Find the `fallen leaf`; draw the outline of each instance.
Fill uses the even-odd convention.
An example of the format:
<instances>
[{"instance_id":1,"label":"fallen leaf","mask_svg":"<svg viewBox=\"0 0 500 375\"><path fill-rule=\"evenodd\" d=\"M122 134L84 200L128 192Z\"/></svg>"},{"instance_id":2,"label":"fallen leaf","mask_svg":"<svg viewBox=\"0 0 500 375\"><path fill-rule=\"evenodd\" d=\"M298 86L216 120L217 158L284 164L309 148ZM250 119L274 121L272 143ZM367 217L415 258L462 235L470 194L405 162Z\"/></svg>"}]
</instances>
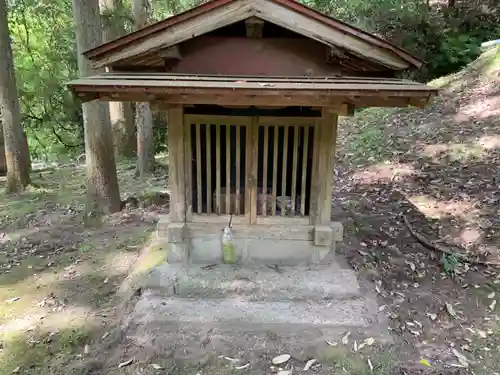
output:
<instances>
[{"instance_id":1,"label":"fallen leaf","mask_svg":"<svg viewBox=\"0 0 500 375\"><path fill-rule=\"evenodd\" d=\"M291 356L288 354L285 354L277 356L272 359L272 363L275 365L277 365L285 363L290 360Z\"/></svg>"},{"instance_id":2,"label":"fallen leaf","mask_svg":"<svg viewBox=\"0 0 500 375\"><path fill-rule=\"evenodd\" d=\"M247 364L240 366L235 367L236 370L242 370L248 368L250 365L250 363L247 363Z\"/></svg>"},{"instance_id":3,"label":"fallen leaf","mask_svg":"<svg viewBox=\"0 0 500 375\"><path fill-rule=\"evenodd\" d=\"M107 338L110 334L110 332L107 332L103 334L102 339L103 340Z\"/></svg>"},{"instance_id":4,"label":"fallen leaf","mask_svg":"<svg viewBox=\"0 0 500 375\"><path fill-rule=\"evenodd\" d=\"M343 336L341 340L341 342L343 345L347 345L349 341L350 332L349 332Z\"/></svg>"},{"instance_id":5,"label":"fallen leaf","mask_svg":"<svg viewBox=\"0 0 500 375\"><path fill-rule=\"evenodd\" d=\"M107 277L106 277L103 282L105 284L107 284L109 282L109 278Z\"/></svg>"},{"instance_id":6,"label":"fallen leaf","mask_svg":"<svg viewBox=\"0 0 500 375\"><path fill-rule=\"evenodd\" d=\"M135 358L132 358L128 360L123 362L118 365L118 368L122 368L128 366L133 363L134 359Z\"/></svg>"},{"instance_id":7,"label":"fallen leaf","mask_svg":"<svg viewBox=\"0 0 500 375\"><path fill-rule=\"evenodd\" d=\"M364 341L365 344L369 346L373 345L375 341L376 340L372 337L368 337L370 338L366 338Z\"/></svg>"},{"instance_id":8,"label":"fallen leaf","mask_svg":"<svg viewBox=\"0 0 500 375\"><path fill-rule=\"evenodd\" d=\"M405 260L405 262L408 266L409 264L410 269L413 271L417 270L416 269L416 267L414 263L409 261Z\"/></svg>"},{"instance_id":9,"label":"fallen leaf","mask_svg":"<svg viewBox=\"0 0 500 375\"><path fill-rule=\"evenodd\" d=\"M448 313L451 317L456 318L457 318L457 315L453 307L450 303L446 303L445 306Z\"/></svg>"},{"instance_id":10,"label":"fallen leaf","mask_svg":"<svg viewBox=\"0 0 500 375\"><path fill-rule=\"evenodd\" d=\"M427 313L426 315L433 321L435 321L437 318L437 314L433 313Z\"/></svg>"},{"instance_id":11,"label":"fallen leaf","mask_svg":"<svg viewBox=\"0 0 500 375\"><path fill-rule=\"evenodd\" d=\"M8 303L12 303L17 301L21 298L19 297L14 297L5 301Z\"/></svg>"},{"instance_id":12,"label":"fallen leaf","mask_svg":"<svg viewBox=\"0 0 500 375\"><path fill-rule=\"evenodd\" d=\"M487 334L486 332L481 330L477 330L478 335L482 338L487 338Z\"/></svg>"},{"instance_id":13,"label":"fallen leaf","mask_svg":"<svg viewBox=\"0 0 500 375\"><path fill-rule=\"evenodd\" d=\"M378 310L380 311L378 312L381 312L385 310L388 306L386 305L381 305Z\"/></svg>"},{"instance_id":14,"label":"fallen leaf","mask_svg":"<svg viewBox=\"0 0 500 375\"><path fill-rule=\"evenodd\" d=\"M492 312L495 308L496 304L497 301L495 300L493 300L489 306L489 308Z\"/></svg>"},{"instance_id":15,"label":"fallen leaf","mask_svg":"<svg viewBox=\"0 0 500 375\"><path fill-rule=\"evenodd\" d=\"M468 367L469 363L468 364L468 360L464 355L454 348L451 348L452 352L458 360L461 366Z\"/></svg>"},{"instance_id":16,"label":"fallen leaf","mask_svg":"<svg viewBox=\"0 0 500 375\"><path fill-rule=\"evenodd\" d=\"M317 360L316 359L312 359L308 361L307 362L305 366L304 365L303 371L307 371L311 368L313 364L317 362Z\"/></svg>"},{"instance_id":17,"label":"fallen leaf","mask_svg":"<svg viewBox=\"0 0 500 375\"><path fill-rule=\"evenodd\" d=\"M325 342L330 346L334 347L338 345L338 344L337 342L333 342L326 340Z\"/></svg>"},{"instance_id":18,"label":"fallen leaf","mask_svg":"<svg viewBox=\"0 0 500 375\"><path fill-rule=\"evenodd\" d=\"M155 369L156 370L160 370L164 369L161 365L154 363L150 365L152 366L151 367Z\"/></svg>"},{"instance_id":19,"label":"fallen leaf","mask_svg":"<svg viewBox=\"0 0 500 375\"><path fill-rule=\"evenodd\" d=\"M16 374L20 372L21 368L19 366L15 368L12 372L14 374Z\"/></svg>"},{"instance_id":20,"label":"fallen leaf","mask_svg":"<svg viewBox=\"0 0 500 375\"><path fill-rule=\"evenodd\" d=\"M421 364L428 367L432 367L429 361L425 359L422 359L418 362Z\"/></svg>"},{"instance_id":21,"label":"fallen leaf","mask_svg":"<svg viewBox=\"0 0 500 375\"><path fill-rule=\"evenodd\" d=\"M367 362L371 372L373 372L373 371L374 368L372 363L369 357L367 360Z\"/></svg>"}]
</instances>

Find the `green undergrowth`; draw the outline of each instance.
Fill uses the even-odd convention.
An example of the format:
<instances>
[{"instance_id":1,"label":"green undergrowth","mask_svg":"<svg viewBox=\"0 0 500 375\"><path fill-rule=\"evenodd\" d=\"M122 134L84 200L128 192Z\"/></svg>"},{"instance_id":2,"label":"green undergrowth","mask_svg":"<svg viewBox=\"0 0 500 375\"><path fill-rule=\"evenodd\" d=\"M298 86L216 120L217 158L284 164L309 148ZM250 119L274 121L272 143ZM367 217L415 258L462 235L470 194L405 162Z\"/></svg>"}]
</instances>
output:
<instances>
[{"instance_id":1,"label":"green undergrowth","mask_svg":"<svg viewBox=\"0 0 500 375\"><path fill-rule=\"evenodd\" d=\"M354 117L347 120L344 126L341 125L341 130L347 129L347 134L341 134L341 144L340 149L350 164L354 166L360 166L382 162L390 159L394 152L397 152L397 143L411 142L410 136L420 137L419 132L429 132L420 128L421 122L415 114L419 110L415 108L380 108L374 107L358 111ZM476 60L458 72L429 82L430 86L441 89L450 94L470 91L470 84L487 84L498 80L500 76L500 47L485 52ZM474 147L466 144L451 145L451 161L468 161L481 159L483 149L478 146ZM423 111L425 112L439 112L443 99L435 97ZM431 136L442 130L447 130L437 126L433 128Z\"/></svg>"}]
</instances>

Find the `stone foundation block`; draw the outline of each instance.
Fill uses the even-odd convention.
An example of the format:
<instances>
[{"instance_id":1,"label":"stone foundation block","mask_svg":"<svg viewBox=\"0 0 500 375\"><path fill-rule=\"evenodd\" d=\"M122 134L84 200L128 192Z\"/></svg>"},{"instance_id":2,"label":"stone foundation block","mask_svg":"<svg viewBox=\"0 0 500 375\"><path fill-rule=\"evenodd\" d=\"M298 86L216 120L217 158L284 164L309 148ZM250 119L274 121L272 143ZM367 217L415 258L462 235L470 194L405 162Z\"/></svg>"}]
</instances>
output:
<instances>
[{"instance_id":1,"label":"stone foundation block","mask_svg":"<svg viewBox=\"0 0 500 375\"><path fill-rule=\"evenodd\" d=\"M172 243L183 243L184 241L184 237L185 223L170 223L167 228L167 242Z\"/></svg>"},{"instance_id":2,"label":"stone foundation block","mask_svg":"<svg viewBox=\"0 0 500 375\"><path fill-rule=\"evenodd\" d=\"M333 233L332 228L329 226L315 226L314 233L314 244L315 246L319 246L330 247L332 243Z\"/></svg>"}]
</instances>

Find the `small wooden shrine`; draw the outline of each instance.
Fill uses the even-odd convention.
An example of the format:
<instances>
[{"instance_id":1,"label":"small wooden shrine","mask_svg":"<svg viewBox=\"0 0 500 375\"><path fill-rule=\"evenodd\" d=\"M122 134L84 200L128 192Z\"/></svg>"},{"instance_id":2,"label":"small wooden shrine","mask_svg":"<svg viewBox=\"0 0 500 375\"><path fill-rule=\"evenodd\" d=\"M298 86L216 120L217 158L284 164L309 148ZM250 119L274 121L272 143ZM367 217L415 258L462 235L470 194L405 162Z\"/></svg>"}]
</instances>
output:
<instances>
[{"instance_id":1,"label":"small wooden shrine","mask_svg":"<svg viewBox=\"0 0 500 375\"><path fill-rule=\"evenodd\" d=\"M68 86L84 101L96 100L148 102L167 113L171 198L170 215L159 223L158 231L168 244L168 262L217 263L221 257L221 232L232 217L234 239L240 263L259 262L289 264L320 261L342 239L342 225L332 220L332 194L333 172L338 116L351 116L356 108L374 106L391 107L424 106L436 91L423 84L396 78L397 72L420 67L422 62L407 52L377 37L317 12L292 0L215 0L87 51L85 55L97 67L106 67L112 72L72 81Z\"/></svg>"}]
</instances>

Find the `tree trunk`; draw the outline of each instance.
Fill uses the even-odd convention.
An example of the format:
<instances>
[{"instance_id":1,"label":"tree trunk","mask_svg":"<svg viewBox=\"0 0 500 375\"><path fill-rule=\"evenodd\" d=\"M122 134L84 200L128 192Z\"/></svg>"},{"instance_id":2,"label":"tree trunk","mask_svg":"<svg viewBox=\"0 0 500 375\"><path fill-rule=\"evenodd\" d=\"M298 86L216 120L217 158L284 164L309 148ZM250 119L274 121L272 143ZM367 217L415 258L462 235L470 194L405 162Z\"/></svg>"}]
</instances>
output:
<instances>
[{"instance_id":1,"label":"tree trunk","mask_svg":"<svg viewBox=\"0 0 500 375\"><path fill-rule=\"evenodd\" d=\"M0 118L0 176L2 176L6 174L7 170L5 155L5 149L3 131L2 122Z\"/></svg>"},{"instance_id":2,"label":"tree trunk","mask_svg":"<svg viewBox=\"0 0 500 375\"><path fill-rule=\"evenodd\" d=\"M128 102L109 102L109 108L111 124L113 134L115 154L117 158L130 158L135 156L136 152L136 136L134 126L132 103ZM105 42L112 40L125 34L125 30L122 19L123 7L122 0L100 0L100 9L102 18L104 25L104 29L103 34Z\"/></svg>"},{"instance_id":3,"label":"tree trunk","mask_svg":"<svg viewBox=\"0 0 500 375\"><path fill-rule=\"evenodd\" d=\"M107 104L96 101L82 104L84 126L87 173L87 211L94 211L115 212L119 211L121 206L114 153L109 151L113 141L109 117L109 108ZM81 53L102 43L102 31L101 27L98 0L73 0L73 11L77 42L77 52L79 75L83 77L102 72L92 68L91 64Z\"/></svg>"},{"instance_id":4,"label":"tree trunk","mask_svg":"<svg viewBox=\"0 0 500 375\"><path fill-rule=\"evenodd\" d=\"M0 115L2 116L3 138L7 171L6 191L9 193L21 192L30 182L30 162L27 141L22 128L19 103L14 70L12 51L8 26L7 8L5 0L0 0Z\"/></svg>"},{"instance_id":5,"label":"tree trunk","mask_svg":"<svg viewBox=\"0 0 500 375\"><path fill-rule=\"evenodd\" d=\"M154 168L154 155L153 132L153 126L152 115L149 103L136 103L136 116L137 138L137 148L138 154L137 169L137 173L141 178L152 173ZM148 25L149 11L150 8L148 0L132 0L132 8L136 30Z\"/></svg>"}]
</instances>

